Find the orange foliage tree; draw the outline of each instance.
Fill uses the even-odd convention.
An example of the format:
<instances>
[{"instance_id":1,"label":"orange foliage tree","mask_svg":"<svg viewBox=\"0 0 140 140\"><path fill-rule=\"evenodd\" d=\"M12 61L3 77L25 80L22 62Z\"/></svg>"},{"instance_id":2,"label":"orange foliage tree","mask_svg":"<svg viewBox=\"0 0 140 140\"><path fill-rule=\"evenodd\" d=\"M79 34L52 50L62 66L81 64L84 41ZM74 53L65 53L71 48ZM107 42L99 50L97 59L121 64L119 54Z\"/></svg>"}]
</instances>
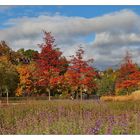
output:
<instances>
[{"instance_id":1,"label":"orange foliage tree","mask_svg":"<svg viewBox=\"0 0 140 140\"><path fill-rule=\"evenodd\" d=\"M122 90L126 90L127 94L130 92L132 91L130 90L135 90L139 87L140 79L140 71L138 69L137 65L134 63L133 62L130 54L128 53L130 52L127 52L125 57L124 60L124 61L120 68L118 72L118 75L116 84L116 88L117 92L121 91Z\"/></svg>"},{"instance_id":2,"label":"orange foliage tree","mask_svg":"<svg viewBox=\"0 0 140 140\"><path fill-rule=\"evenodd\" d=\"M86 61L83 59L84 51L82 48L78 48L80 49L76 52L76 56L70 56L73 58L70 60L70 64L67 71L65 75L66 79L68 82L68 83L73 91L79 91L81 99L82 101L82 95L83 91L91 91L91 90L96 88L95 77L96 77L96 73L93 67L88 64L93 62L93 59L91 59Z\"/></svg>"},{"instance_id":3,"label":"orange foliage tree","mask_svg":"<svg viewBox=\"0 0 140 140\"><path fill-rule=\"evenodd\" d=\"M26 94L24 95L30 95L32 92L34 88L33 79L33 70L35 66L34 64L27 64L29 65L24 64L22 65L17 66L17 71L19 74L19 80L20 78L19 82L18 87L16 91L16 95L19 96Z\"/></svg>"}]
</instances>

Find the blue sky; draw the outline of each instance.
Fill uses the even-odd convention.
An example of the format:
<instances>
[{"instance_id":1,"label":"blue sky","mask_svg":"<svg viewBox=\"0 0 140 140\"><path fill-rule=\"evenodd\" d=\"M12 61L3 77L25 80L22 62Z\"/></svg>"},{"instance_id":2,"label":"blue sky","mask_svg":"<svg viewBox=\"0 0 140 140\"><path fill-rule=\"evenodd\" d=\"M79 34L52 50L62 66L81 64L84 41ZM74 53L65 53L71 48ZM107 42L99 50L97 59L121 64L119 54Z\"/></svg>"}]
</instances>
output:
<instances>
[{"instance_id":1,"label":"blue sky","mask_svg":"<svg viewBox=\"0 0 140 140\"><path fill-rule=\"evenodd\" d=\"M140 7L138 6L0 6L0 22L2 23L8 20L8 19L15 18L24 17L22 16L34 17L38 16L44 13L44 14L49 13L47 14L52 14L52 15L57 13L62 15L65 16L77 16L84 17L88 18L95 17L110 13L118 11L125 9L130 9L137 13L138 14L140 14ZM2 25L0 28L4 28L6 27ZM7 8L2 8L5 7Z\"/></svg>"},{"instance_id":2,"label":"blue sky","mask_svg":"<svg viewBox=\"0 0 140 140\"><path fill-rule=\"evenodd\" d=\"M93 57L95 61L95 64L98 68L103 69L107 67L113 67L119 64L127 50L132 52L133 58L135 62L140 63L139 59L140 59L140 24L140 6L0 6L0 40L4 40L15 50L22 48L29 49L29 48L38 50L37 44L42 43L42 30L51 31L56 38L56 42L63 52L66 57L72 55L78 47L81 44L86 51L85 58L89 58Z\"/></svg>"}]
</instances>

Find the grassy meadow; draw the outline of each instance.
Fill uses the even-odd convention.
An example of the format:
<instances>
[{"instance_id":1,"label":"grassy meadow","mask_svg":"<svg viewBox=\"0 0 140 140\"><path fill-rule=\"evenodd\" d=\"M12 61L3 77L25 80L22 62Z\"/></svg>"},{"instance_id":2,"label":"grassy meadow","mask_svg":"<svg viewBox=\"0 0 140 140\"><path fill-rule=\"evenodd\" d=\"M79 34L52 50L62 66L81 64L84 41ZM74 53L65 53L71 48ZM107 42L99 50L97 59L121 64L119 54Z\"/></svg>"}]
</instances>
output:
<instances>
[{"instance_id":1,"label":"grassy meadow","mask_svg":"<svg viewBox=\"0 0 140 140\"><path fill-rule=\"evenodd\" d=\"M0 109L0 134L56 134L63 135L67 134L71 135L72 134L84 134L91 135L98 134L102 135L107 134L140 134L140 105L139 101L115 102L107 102L92 100L79 101L77 100L71 101L73 100L57 100L49 101L46 100L42 101L25 101L18 104L11 104L8 106L1 104Z\"/></svg>"}]
</instances>

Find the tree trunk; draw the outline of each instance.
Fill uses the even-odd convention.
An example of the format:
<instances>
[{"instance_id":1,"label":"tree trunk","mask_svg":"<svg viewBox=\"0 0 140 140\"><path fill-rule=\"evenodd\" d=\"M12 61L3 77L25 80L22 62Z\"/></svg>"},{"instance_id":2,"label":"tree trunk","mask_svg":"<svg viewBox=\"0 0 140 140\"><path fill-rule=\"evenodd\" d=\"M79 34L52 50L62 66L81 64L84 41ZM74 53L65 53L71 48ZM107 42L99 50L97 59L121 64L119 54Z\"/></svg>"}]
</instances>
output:
<instances>
[{"instance_id":1,"label":"tree trunk","mask_svg":"<svg viewBox=\"0 0 140 140\"><path fill-rule=\"evenodd\" d=\"M80 88L80 92L81 102L83 98L82 94L82 90Z\"/></svg>"},{"instance_id":2,"label":"tree trunk","mask_svg":"<svg viewBox=\"0 0 140 140\"><path fill-rule=\"evenodd\" d=\"M9 96L8 89L6 89L7 101L7 106L9 103Z\"/></svg>"},{"instance_id":3,"label":"tree trunk","mask_svg":"<svg viewBox=\"0 0 140 140\"><path fill-rule=\"evenodd\" d=\"M50 89L48 89L49 101L51 100L50 93Z\"/></svg>"},{"instance_id":4,"label":"tree trunk","mask_svg":"<svg viewBox=\"0 0 140 140\"><path fill-rule=\"evenodd\" d=\"M0 87L0 97L2 97L2 89Z\"/></svg>"},{"instance_id":5,"label":"tree trunk","mask_svg":"<svg viewBox=\"0 0 140 140\"><path fill-rule=\"evenodd\" d=\"M79 94L77 90L76 92L76 98L78 101L79 98Z\"/></svg>"}]
</instances>

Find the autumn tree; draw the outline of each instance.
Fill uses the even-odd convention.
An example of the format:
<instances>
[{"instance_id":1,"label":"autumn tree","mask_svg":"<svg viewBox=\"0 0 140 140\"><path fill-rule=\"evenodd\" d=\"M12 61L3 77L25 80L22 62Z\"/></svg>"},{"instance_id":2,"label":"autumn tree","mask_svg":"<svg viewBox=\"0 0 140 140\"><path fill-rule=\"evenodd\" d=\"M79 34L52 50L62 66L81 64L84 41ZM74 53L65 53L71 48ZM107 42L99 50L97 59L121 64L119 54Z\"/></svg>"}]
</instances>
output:
<instances>
[{"instance_id":1,"label":"autumn tree","mask_svg":"<svg viewBox=\"0 0 140 140\"><path fill-rule=\"evenodd\" d=\"M5 41L1 41L0 44L0 56L9 56L12 51L10 47L9 47Z\"/></svg>"},{"instance_id":2,"label":"autumn tree","mask_svg":"<svg viewBox=\"0 0 140 140\"><path fill-rule=\"evenodd\" d=\"M1 41L0 44L0 59L4 57L5 58L10 62L13 64L18 64L18 60L20 56L20 54L19 53L14 51L9 47L5 41Z\"/></svg>"},{"instance_id":3,"label":"autumn tree","mask_svg":"<svg viewBox=\"0 0 140 140\"><path fill-rule=\"evenodd\" d=\"M78 51L77 51L75 56L71 56L70 64L66 73L65 76L68 81L68 83L71 87L72 90L76 92L79 91L81 99L82 101L82 98L83 94L82 96L83 91L89 92L94 89L96 88L95 77L96 77L96 73L93 67L89 65L89 64L93 62L93 59L90 59L86 61L86 59L85 61L83 57L84 53L84 50L81 48L79 48Z\"/></svg>"},{"instance_id":4,"label":"autumn tree","mask_svg":"<svg viewBox=\"0 0 140 140\"><path fill-rule=\"evenodd\" d=\"M27 64L19 65L17 67L17 71L19 75L19 80L18 87L16 91L16 95L18 96L27 95L31 95L34 89L33 73L35 69L35 65L33 62L32 64L28 64L27 66Z\"/></svg>"},{"instance_id":5,"label":"autumn tree","mask_svg":"<svg viewBox=\"0 0 140 140\"><path fill-rule=\"evenodd\" d=\"M127 52L125 57L124 58L123 62L119 70L118 71L117 81L116 84L116 89L117 93L124 91L125 92L120 94L124 94L126 93L128 94L134 90L136 90L138 88L140 79L140 71L138 69L137 65L134 63L133 62L131 56L129 52Z\"/></svg>"},{"instance_id":6,"label":"autumn tree","mask_svg":"<svg viewBox=\"0 0 140 140\"><path fill-rule=\"evenodd\" d=\"M57 47L56 49L55 40L53 36L52 36L50 32L44 32L44 43L40 45L41 51L37 60L37 69L36 74L37 80L36 85L41 87L45 89L46 92L47 90L49 97L49 101L50 99L51 93L51 89L57 85L61 71L62 66L64 61L60 61L64 59L62 59L62 51L61 53ZM63 68L62 70L64 70Z\"/></svg>"}]
</instances>

